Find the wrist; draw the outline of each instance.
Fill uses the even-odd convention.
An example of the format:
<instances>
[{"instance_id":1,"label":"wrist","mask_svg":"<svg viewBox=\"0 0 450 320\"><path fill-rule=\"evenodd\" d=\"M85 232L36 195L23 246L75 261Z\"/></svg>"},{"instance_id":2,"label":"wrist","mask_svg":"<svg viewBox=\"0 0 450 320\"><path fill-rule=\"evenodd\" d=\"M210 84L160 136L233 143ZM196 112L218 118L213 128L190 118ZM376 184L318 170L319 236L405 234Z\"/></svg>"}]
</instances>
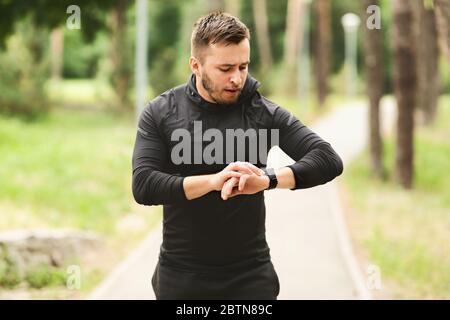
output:
<instances>
[{"instance_id":1,"label":"wrist","mask_svg":"<svg viewBox=\"0 0 450 320\"><path fill-rule=\"evenodd\" d=\"M262 181L262 185L263 191L268 189L270 185L270 180L268 176L266 175L262 175L261 177Z\"/></svg>"},{"instance_id":2,"label":"wrist","mask_svg":"<svg viewBox=\"0 0 450 320\"><path fill-rule=\"evenodd\" d=\"M207 182L208 186L208 190L213 191L219 191L221 188L218 187L218 182L217 184L218 178L218 173L214 174L212 174L208 175L208 179Z\"/></svg>"}]
</instances>

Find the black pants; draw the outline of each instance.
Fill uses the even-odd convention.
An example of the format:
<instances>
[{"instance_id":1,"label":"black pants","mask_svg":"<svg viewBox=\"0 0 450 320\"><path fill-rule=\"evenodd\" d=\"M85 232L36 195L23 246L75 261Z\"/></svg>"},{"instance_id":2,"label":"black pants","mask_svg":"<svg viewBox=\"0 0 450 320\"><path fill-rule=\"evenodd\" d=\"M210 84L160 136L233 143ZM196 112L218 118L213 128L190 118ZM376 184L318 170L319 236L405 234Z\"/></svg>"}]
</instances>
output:
<instances>
[{"instance_id":1,"label":"black pants","mask_svg":"<svg viewBox=\"0 0 450 320\"><path fill-rule=\"evenodd\" d=\"M152 279L152 286L157 300L209 300L213 299L236 300L276 300L280 289L278 277L271 261L247 270L236 272L193 272L162 265L158 263L155 269Z\"/></svg>"}]
</instances>

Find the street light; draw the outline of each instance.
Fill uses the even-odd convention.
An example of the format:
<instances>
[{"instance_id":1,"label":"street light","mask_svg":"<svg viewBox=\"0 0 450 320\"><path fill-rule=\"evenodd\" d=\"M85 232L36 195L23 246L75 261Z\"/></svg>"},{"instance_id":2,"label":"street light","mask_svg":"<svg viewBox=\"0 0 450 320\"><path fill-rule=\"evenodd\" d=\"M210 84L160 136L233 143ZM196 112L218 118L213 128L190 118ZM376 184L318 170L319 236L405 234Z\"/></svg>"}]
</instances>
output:
<instances>
[{"instance_id":1,"label":"street light","mask_svg":"<svg viewBox=\"0 0 450 320\"><path fill-rule=\"evenodd\" d=\"M356 92L357 76L357 31L360 24L360 18L356 14L352 13L348 13L342 16L341 21L344 29L345 35L345 65L347 80L347 96L354 96Z\"/></svg>"}]
</instances>

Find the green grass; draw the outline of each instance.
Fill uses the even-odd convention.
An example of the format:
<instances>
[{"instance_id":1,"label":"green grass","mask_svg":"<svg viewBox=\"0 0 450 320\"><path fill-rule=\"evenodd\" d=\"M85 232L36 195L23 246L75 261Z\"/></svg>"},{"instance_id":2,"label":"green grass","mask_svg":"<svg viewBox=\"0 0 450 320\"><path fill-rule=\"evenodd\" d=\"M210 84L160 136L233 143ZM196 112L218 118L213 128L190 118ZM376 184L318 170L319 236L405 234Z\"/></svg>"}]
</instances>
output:
<instances>
[{"instance_id":1,"label":"green grass","mask_svg":"<svg viewBox=\"0 0 450 320\"><path fill-rule=\"evenodd\" d=\"M104 108L115 99L113 88L106 82L94 79L66 79L59 81L49 80L46 84L46 90L49 97L52 102L58 105L73 106L77 107L84 106L98 109ZM147 97L152 97L153 93L150 86L147 91ZM133 88L130 93L131 98L135 96Z\"/></svg>"},{"instance_id":2,"label":"green grass","mask_svg":"<svg viewBox=\"0 0 450 320\"><path fill-rule=\"evenodd\" d=\"M356 220L350 223L358 226L357 230L352 230L352 234L358 245L366 251L371 262L380 267L383 279L387 282L392 295L397 298L450 298L450 216L450 180L448 174L450 166L450 144L448 138L450 134L450 97L446 96L440 100L439 118L432 128L418 127L415 134L415 182L413 191L406 191L393 182L394 151L394 140L392 136L385 141L385 163L389 172L389 179L385 182L376 181L371 176L367 151L346 168L343 178L346 188L350 193L350 201L356 213L352 218Z\"/></svg>"},{"instance_id":3,"label":"green grass","mask_svg":"<svg viewBox=\"0 0 450 320\"><path fill-rule=\"evenodd\" d=\"M98 105L100 100L101 101L111 98L112 90L106 83L90 79L67 79L60 81L53 81L51 80L46 83L46 89L51 100L62 103L70 103L92 105Z\"/></svg>"},{"instance_id":4,"label":"green grass","mask_svg":"<svg viewBox=\"0 0 450 320\"><path fill-rule=\"evenodd\" d=\"M134 201L131 190L131 160L136 131L133 116L120 117L104 112L65 110L56 110L37 122L26 122L16 118L0 117L0 231L19 228L69 228L93 231L105 240L106 252L101 254L92 266L83 264L83 278L81 291L73 292L55 284L61 284L60 277L54 277L61 271L36 270L23 279L30 287L39 289L29 289L33 297L79 297L85 295L136 245L161 218L161 210L137 205ZM5 266L0 265L0 288L15 288L19 284ZM125 224L131 217L132 226Z\"/></svg>"},{"instance_id":5,"label":"green grass","mask_svg":"<svg viewBox=\"0 0 450 320\"><path fill-rule=\"evenodd\" d=\"M53 113L43 120L35 123L25 123L19 120L10 118L0 118L0 191L0 230L16 225L64 227L71 226L83 229L89 229L105 233L110 232L117 217L130 209L131 198L130 187L131 158L134 136L133 124L131 120L121 120L105 113L75 112L66 111Z\"/></svg>"},{"instance_id":6,"label":"green grass","mask_svg":"<svg viewBox=\"0 0 450 320\"><path fill-rule=\"evenodd\" d=\"M60 286L66 284L66 273L62 270L45 267L41 267L27 273L25 278L30 287L38 289L49 286Z\"/></svg>"}]
</instances>

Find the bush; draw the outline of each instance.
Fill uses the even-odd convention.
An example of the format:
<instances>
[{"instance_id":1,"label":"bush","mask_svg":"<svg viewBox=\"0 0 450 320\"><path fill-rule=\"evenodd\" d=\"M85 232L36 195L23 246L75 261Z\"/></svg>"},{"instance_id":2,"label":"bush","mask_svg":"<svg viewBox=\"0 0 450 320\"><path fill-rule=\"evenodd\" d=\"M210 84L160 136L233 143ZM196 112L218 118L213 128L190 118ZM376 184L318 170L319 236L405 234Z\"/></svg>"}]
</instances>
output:
<instances>
[{"instance_id":1,"label":"bush","mask_svg":"<svg viewBox=\"0 0 450 320\"><path fill-rule=\"evenodd\" d=\"M16 287L16 286L20 284L21 280L21 278L16 268L3 259L0 259L0 287L9 288L11 289Z\"/></svg>"},{"instance_id":2,"label":"bush","mask_svg":"<svg viewBox=\"0 0 450 320\"><path fill-rule=\"evenodd\" d=\"M174 49L170 48L165 48L158 58L153 64L150 74L150 84L156 94L159 94L181 83L176 74L176 53ZM182 79L185 81L188 79Z\"/></svg>"},{"instance_id":3,"label":"bush","mask_svg":"<svg viewBox=\"0 0 450 320\"><path fill-rule=\"evenodd\" d=\"M50 268L45 266L41 266L31 271L29 271L25 277L26 282L28 283L30 287L39 289L45 287L59 285L64 285L66 280L64 272L61 270Z\"/></svg>"},{"instance_id":4,"label":"bush","mask_svg":"<svg viewBox=\"0 0 450 320\"><path fill-rule=\"evenodd\" d=\"M44 88L45 81L49 76L48 45L49 34L46 30L34 27L30 21L27 19L16 24L16 32L8 40L6 44L6 50L0 53L0 68L1 72L0 81L0 113L11 115L18 115L28 119L33 119L40 115L44 114L49 110L49 106Z\"/></svg>"},{"instance_id":5,"label":"bush","mask_svg":"<svg viewBox=\"0 0 450 320\"><path fill-rule=\"evenodd\" d=\"M105 34L100 31L94 41L88 42L83 37L82 33L77 30L70 30L64 29L63 70L63 78L92 78L96 75L99 59L106 54L105 50L107 39Z\"/></svg>"}]
</instances>

